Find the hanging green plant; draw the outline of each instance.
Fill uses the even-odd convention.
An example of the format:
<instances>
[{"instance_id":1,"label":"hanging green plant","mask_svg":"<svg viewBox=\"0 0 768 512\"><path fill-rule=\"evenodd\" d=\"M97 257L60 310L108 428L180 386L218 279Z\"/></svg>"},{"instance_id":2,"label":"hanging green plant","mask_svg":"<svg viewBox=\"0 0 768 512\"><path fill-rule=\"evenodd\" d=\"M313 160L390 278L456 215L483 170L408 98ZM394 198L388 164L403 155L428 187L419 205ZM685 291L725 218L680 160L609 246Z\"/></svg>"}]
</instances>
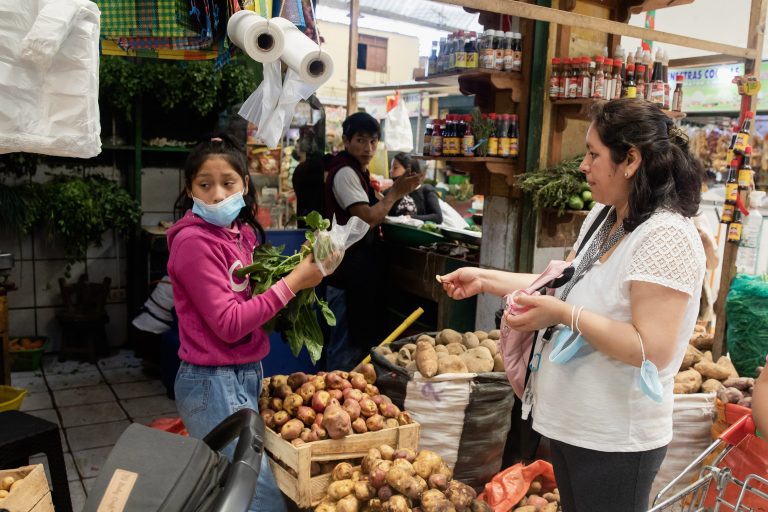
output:
<instances>
[{"instance_id":1,"label":"hanging green plant","mask_svg":"<svg viewBox=\"0 0 768 512\"><path fill-rule=\"evenodd\" d=\"M589 210L592 199L584 174L578 169L583 159L582 155L561 162L553 167L535 170L524 173L518 181L519 187L524 191L532 194L535 209L550 208L557 209L560 215L567 209L580 210L585 208Z\"/></svg>"},{"instance_id":2,"label":"hanging green plant","mask_svg":"<svg viewBox=\"0 0 768 512\"><path fill-rule=\"evenodd\" d=\"M100 75L100 102L128 120L132 120L132 111L137 100L144 95L151 95L166 113L181 105L187 106L202 117L214 112L218 112L244 101L257 87L262 78L261 66L247 63L243 60L234 60L219 69L210 61L172 61L157 59L140 60L123 57L104 56L101 60Z\"/></svg>"},{"instance_id":3,"label":"hanging green plant","mask_svg":"<svg viewBox=\"0 0 768 512\"><path fill-rule=\"evenodd\" d=\"M22 233L26 233L35 225L41 224L46 227L49 239L55 238L62 247L67 261L67 278L72 264L86 259L87 250L90 246L101 247L103 233L112 228L122 235L132 234L141 220L141 210L139 204L117 183L99 175L91 175L83 177L72 175L58 175L44 183L29 183L12 187L0 185L0 202L5 198L13 198L15 209L7 212L5 206L0 209L0 218L9 218L9 224Z\"/></svg>"}]
</instances>

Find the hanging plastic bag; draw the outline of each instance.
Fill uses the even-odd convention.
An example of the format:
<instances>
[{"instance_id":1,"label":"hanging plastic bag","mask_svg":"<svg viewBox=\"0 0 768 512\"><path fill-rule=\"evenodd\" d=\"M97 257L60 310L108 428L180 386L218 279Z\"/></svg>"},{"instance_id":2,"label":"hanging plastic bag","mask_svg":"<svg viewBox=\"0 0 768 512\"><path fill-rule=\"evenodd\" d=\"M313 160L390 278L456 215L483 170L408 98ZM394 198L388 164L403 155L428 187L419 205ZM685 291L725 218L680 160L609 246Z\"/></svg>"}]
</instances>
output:
<instances>
[{"instance_id":1,"label":"hanging plastic bag","mask_svg":"<svg viewBox=\"0 0 768 512\"><path fill-rule=\"evenodd\" d=\"M269 117L276 107L282 92L281 62L278 60L273 62L263 64L263 80L254 93L247 98L239 110L239 115L257 126L257 131L256 136L263 139L263 134L266 129Z\"/></svg>"},{"instance_id":2,"label":"hanging plastic bag","mask_svg":"<svg viewBox=\"0 0 768 512\"><path fill-rule=\"evenodd\" d=\"M508 512L514 509L521 499L525 496L533 481L538 478L542 485L542 492L552 491L556 486L555 476L552 465L548 462L541 460L537 460L526 466L521 463L516 464L498 473L485 486L484 491L479 497L491 506L494 512Z\"/></svg>"},{"instance_id":3,"label":"hanging plastic bag","mask_svg":"<svg viewBox=\"0 0 768 512\"><path fill-rule=\"evenodd\" d=\"M413 151L413 133L408 112L402 99L400 99L394 108L387 113L384 131L385 144L388 151L409 152Z\"/></svg>"},{"instance_id":4,"label":"hanging plastic bag","mask_svg":"<svg viewBox=\"0 0 768 512\"><path fill-rule=\"evenodd\" d=\"M292 69L287 69L281 92L275 108L266 121L260 124L257 136L270 148L277 147L279 142L290 127L291 121L294 115L296 105L301 99L306 100L319 88L320 84L306 82Z\"/></svg>"},{"instance_id":5,"label":"hanging plastic bag","mask_svg":"<svg viewBox=\"0 0 768 512\"><path fill-rule=\"evenodd\" d=\"M334 272L341 262L347 249L365 236L371 227L365 221L358 217L354 216L344 225L338 225L334 215L332 226L330 230L319 230L315 232L314 255L314 259L324 276L326 276Z\"/></svg>"}]
</instances>

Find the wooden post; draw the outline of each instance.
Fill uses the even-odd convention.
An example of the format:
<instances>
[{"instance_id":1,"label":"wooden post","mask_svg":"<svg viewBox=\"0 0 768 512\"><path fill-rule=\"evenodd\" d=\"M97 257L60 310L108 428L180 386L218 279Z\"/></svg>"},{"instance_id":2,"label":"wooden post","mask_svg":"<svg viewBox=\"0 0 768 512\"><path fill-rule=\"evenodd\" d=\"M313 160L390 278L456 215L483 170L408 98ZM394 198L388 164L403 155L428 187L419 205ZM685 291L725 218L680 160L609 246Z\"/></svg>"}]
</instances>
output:
<instances>
[{"instance_id":1,"label":"wooden post","mask_svg":"<svg viewBox=\"0 0 768 512\"><path fill-rule=\"evenodd\" d=\"M349 40L348 63L348 84L346 110L347 110L347 116L357 112L356 69L357 71L358 49L358 21L360 9L359 0L350 0L350 17Z\"/></svg>"},{"instance_id":2,"label":"wooden post","mask_svg":"<svg viewBox=\"0 0 768 512\"><path fill-rule=\"evenodd\" d=\"M722 355L728 351L725 345L727 325L725 307L725 302L733 279L736 273L736 260L738 252L738 244L726 242L723 258L719 291L714 307L715 319L715 332L713 341L712 354L715 361ZM751 0L748 40L748 47L756 52L754 59L745 60L745 74L755 73L759 76L763 44L765 34L766 12L768 8L768 0ZM749 110L755 112L757 108L757 94L751 98ZM749 205L748 191L741 193L742 204ZM751 127L754 134L755 123Z\"/></svg>"}]
</instances>

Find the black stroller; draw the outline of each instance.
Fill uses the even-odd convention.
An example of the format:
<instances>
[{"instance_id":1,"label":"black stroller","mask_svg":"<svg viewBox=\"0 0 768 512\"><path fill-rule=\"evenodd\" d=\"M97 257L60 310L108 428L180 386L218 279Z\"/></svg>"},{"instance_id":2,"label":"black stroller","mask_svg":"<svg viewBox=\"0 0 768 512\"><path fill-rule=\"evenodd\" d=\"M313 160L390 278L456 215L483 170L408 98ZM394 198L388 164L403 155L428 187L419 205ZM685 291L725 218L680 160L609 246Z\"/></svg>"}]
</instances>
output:
<instances>
[{"instance_id":1,"label":"black stroller","mask_svg":"<svg viewBox=\"0 0 768 512\"><path fill-rule=\"evenodd\" d=\"M259 414L251 409L242 409L221 422L202 440L181 436L137 424L130 425L117 441L94 484L84 507L83 512L154 512L242 512L248 509L255 492L263 450L265 426ZM219 451L239 436L232 464Z\"/></svg>"}]
</instances>

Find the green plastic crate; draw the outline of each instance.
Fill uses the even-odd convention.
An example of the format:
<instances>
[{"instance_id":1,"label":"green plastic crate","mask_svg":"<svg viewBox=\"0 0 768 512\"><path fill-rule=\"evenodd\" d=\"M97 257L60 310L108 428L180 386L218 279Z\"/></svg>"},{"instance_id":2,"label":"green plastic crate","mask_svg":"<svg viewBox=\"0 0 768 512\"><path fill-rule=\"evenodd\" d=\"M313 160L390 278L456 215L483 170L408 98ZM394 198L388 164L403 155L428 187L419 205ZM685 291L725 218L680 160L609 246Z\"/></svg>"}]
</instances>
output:
<instances>
[{"instance_id":1,"label":"green plastic crate","mask_svg":"<svg viewBox=\"0 0 768 512\"><path fill-rule=\"evenodd\" d=\"M48 345L47 337L41 336L23 336L17 338L20 340L24 338L29 338L33 340L43 340L43 345L37 349L19 350L13 350L9 351L10 357L12 371L33 371L40 368L42 357Z\"/></svg>"}]
</instances>

